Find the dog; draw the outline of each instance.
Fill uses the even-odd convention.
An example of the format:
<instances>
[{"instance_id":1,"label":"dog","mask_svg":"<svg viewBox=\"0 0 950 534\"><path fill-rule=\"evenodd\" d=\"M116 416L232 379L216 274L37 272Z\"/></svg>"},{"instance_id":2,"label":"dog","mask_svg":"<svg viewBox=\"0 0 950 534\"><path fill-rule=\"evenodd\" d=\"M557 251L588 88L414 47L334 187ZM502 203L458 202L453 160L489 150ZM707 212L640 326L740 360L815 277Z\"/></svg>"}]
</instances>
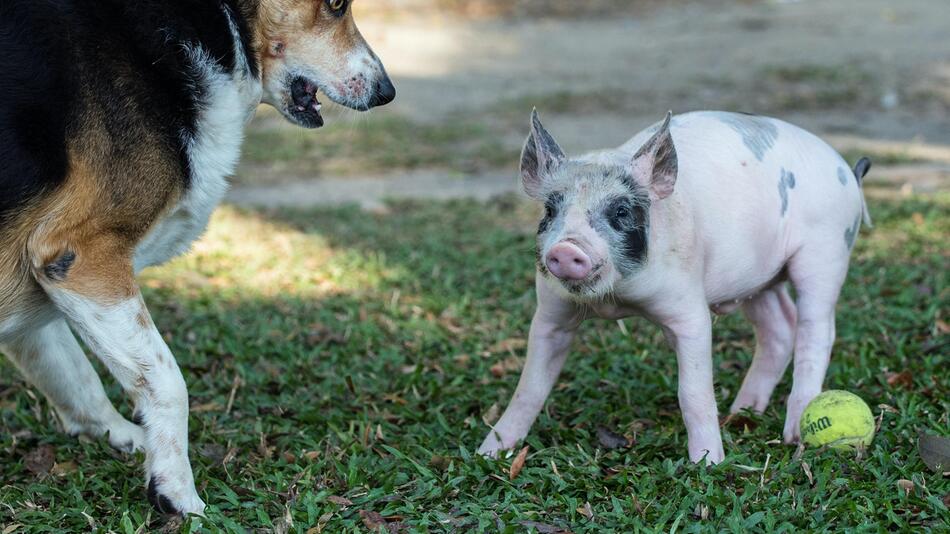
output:
<instances>
[{"instance_id":1,"label":"dog","mask_svg":"<svg viewBox=\"0 0 950 534\"><path fill-rule=\"evenodd\" d=\"M244 128L261 102L274 106L288 121L309 129L323 126L318 92L343 106L362 111L392 102L396 91L381 62L361 36L352 18L351 0L0 0L0 192L0 349L51 403L69 435L106 436L113 448L145 452L145 486L148 499L161 513L201 514L206 506L196 491L188 454L188 402L186 386L174 357L152 321L135 280L136 272L185 252L206 227L212 211L221 200L239 157ZM135 404L131 423L117 412L74 335L75 332L106 366Z\"/></svg>"}]
</instances>

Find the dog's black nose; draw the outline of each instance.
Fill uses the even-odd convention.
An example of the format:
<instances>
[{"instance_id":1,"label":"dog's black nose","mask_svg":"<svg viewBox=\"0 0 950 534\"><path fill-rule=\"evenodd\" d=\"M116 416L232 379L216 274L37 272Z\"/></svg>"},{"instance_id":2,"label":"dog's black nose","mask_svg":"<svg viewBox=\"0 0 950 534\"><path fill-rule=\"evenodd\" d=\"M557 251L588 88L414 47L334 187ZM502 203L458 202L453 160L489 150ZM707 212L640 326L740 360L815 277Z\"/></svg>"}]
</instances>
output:
<instances>
[{"instance_id":1,"label":"dog's black nose","mask_svg":"<svg viewBox=\"0 0 950 534\"><path fill-rule=\"evenodd\" d=\"M393 101L396 95L396 91L394 86L388 76L384 76L382 80L377 83L374 93L369 103L369 108L385 105Z\"/></svg>"}]
</instances>

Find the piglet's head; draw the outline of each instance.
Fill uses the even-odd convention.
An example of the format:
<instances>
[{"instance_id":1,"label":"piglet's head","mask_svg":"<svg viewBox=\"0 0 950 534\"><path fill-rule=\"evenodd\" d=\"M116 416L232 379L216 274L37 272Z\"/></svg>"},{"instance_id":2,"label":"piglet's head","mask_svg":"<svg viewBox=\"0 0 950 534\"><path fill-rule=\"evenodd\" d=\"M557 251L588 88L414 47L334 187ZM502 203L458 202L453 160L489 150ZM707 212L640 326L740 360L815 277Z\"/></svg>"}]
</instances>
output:
<instances>
[{"instance_id":1,"label":"piglet's head","mask_svg":"<svg viewBox=\"0 0 950 534\"><path fill-rule=\"evenodd\" d=\"M618 281L636 272L647 260L650 225L650 205L672 195L677 173L677 157L670 130L671 113L649 140L632 157L572 159L567 157L552 136L543 126L536 111L531 116L531 131L524 145L521 161L521 173L525 192L532 198L544 204L545 211L538 228L537 249L537 268L541 275L557 282L576 301L598 301L611 292Z\"/></svg>"}]
</instances>

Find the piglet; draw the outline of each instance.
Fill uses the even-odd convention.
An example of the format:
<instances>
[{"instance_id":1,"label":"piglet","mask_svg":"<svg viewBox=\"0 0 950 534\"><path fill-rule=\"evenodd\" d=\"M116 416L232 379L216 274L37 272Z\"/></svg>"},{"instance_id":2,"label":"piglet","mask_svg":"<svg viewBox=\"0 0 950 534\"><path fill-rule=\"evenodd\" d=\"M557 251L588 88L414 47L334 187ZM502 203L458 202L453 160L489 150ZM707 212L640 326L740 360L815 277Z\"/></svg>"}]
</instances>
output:
<instances>
[{"instance_id":1,"label":"piglet","mask_svg":"<svg viewBox=\"0 0 950 534\"><path fill-rule=\"evenodd\" d=\"M679 403L688 434L688 456L693 461L721 462L724 458L714 386L711 347L711 313L728 313L741 307L755 329L756 347L751 366L731 407L731 413L748 408L762 413L794 354L793 384L787 403L784 439L788 444L800 439L799 418L808 402L821 391L835 335L835 307L862 220L871 225L860 183L871 164L865 157L851 170L837 152L813 134L775 118L706 110L671 117L639 133L621 147L568 158L534 113L520 162L525 193L545 206L537 236L536 312L531 323L526 363L510 405L479 448L482 454L493 455L524 438L537 417L560 372L578 327L587 318L619 319L637 314L660 326L677 357ZM790 297L786 281L794 286L797 298Z\"/></svg>"}]
</instances>

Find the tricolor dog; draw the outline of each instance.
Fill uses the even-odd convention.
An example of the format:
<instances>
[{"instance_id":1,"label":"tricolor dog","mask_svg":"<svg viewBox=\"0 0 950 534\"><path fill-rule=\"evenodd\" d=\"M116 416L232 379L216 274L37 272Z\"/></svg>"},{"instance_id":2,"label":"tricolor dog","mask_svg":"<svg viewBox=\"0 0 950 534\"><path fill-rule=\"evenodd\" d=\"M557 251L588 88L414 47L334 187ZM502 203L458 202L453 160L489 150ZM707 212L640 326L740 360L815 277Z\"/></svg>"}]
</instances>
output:
<instances>
[{"instance_id":1,"label":"tricolor dog","mask_svg":"<svg viewBox=\"0 0 950 534\"><path fill-rule=\"evenodd\" d=\"M741 307L755 328L756 348L751 366L731 408L733 412L746 408L763 411L789 363L794 359L793 383L787 406L784 437L788 443L800 438L799 419L807 403L821 391L835 335L835 307L862 219L869 222L860 182L871 164L863 158L852 171L838 153L814 135L785 122L768 117L722 112L698 112L671 117L641 132L621 147L569 159L534 114L520 169L526 193L546 207L537 236L537 307L530 329L527 360L516 391L506 411L483 442L480 452L491 455L523 439L540 411L559 374L578 326L589 317L617 319L639 313L660 326L676 354L679 374L678 397L688 436L688 458L716 463L724 459L713 378L711 312L726 313ZM786 279L795 287L796 300L789 296Z\"/></svg>"},{"instance_id":2,"label":"tricolor dog","mask_svg":"<svg viewBox=\"0 0 950 534\"><path fill-rule=\"evenodd\" d=\"M396 92L384 69L355 26L348 0L0 0L0 219L0 348L54 406L67 433L107 437L112 446L125 450L144 449L147 497L162 513L201 513L205 506L196 492L188 455L188 399L184 380L173 356L151 319L135 281L136 272L182 253L202 233L238 160L244 127L261 101L274 106L291 122L311 129L323 125L318 92L345 106L362 111L391 102ZM74 333L100 358L135 403L132 423L114 409Z\"/></svg>"}]
</instances>

